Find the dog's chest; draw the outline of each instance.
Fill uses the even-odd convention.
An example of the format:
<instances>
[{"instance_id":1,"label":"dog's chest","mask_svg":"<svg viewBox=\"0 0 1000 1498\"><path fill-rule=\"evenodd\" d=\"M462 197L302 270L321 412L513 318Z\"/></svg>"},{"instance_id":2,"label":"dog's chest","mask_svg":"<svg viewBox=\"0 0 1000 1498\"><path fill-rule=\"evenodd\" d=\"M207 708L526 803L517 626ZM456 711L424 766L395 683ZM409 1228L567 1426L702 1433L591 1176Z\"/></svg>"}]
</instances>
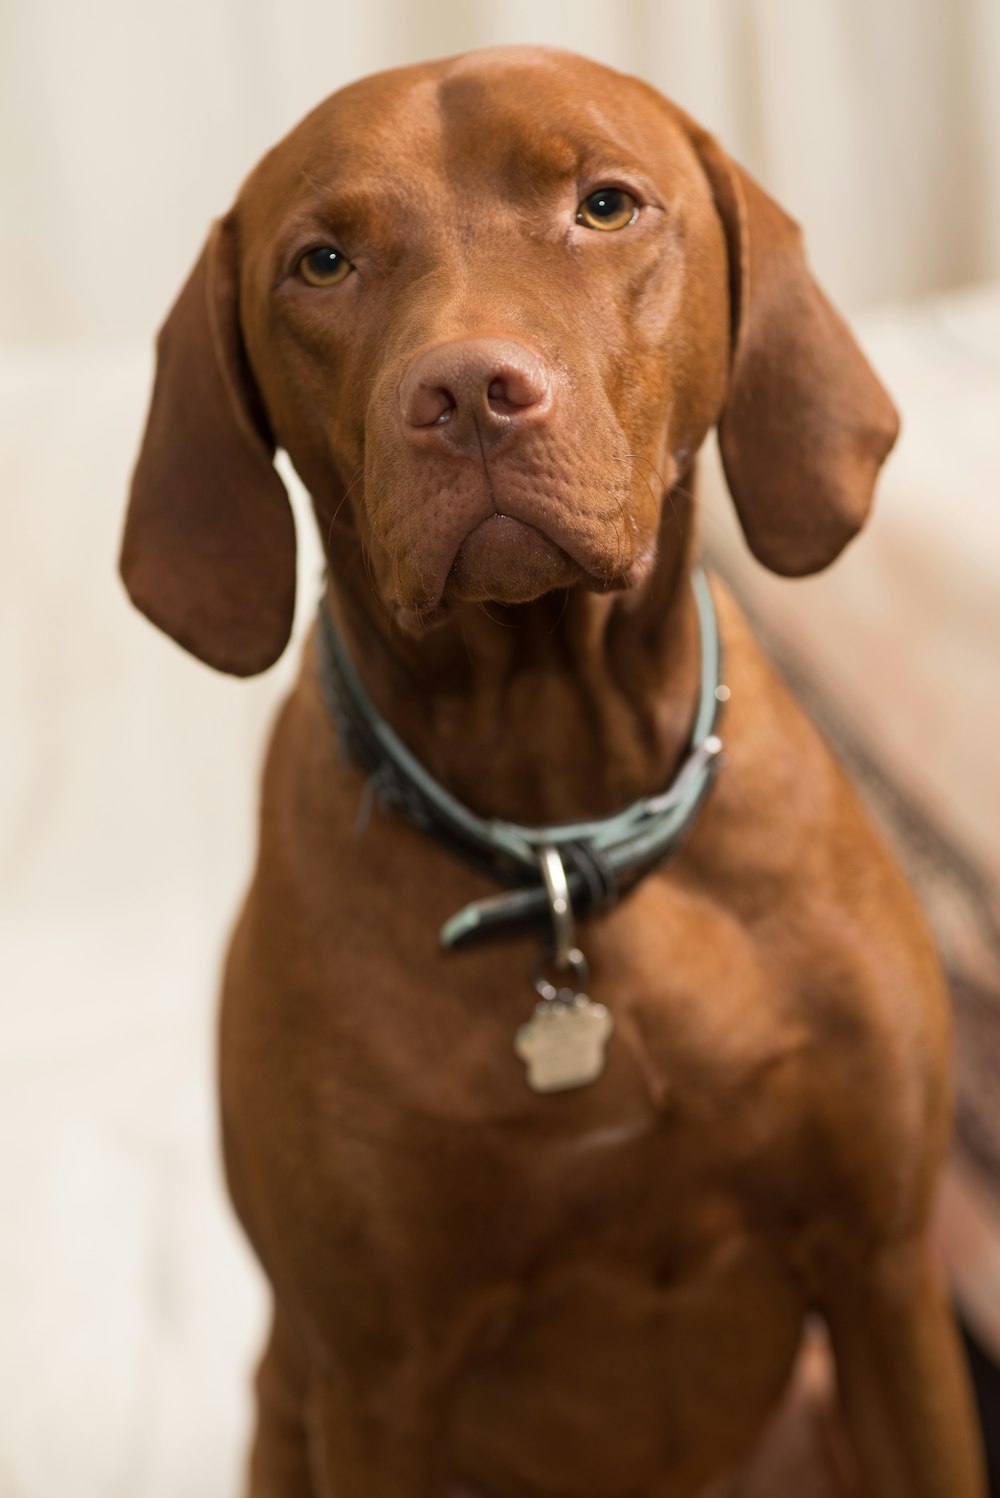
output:
<instances>
[{"instance_id":1,"label":"dog's chest","mask_svg":"<svg viewBox=\"0 0 1000 1498\"><path fill-rule=\"evenodd\" d=\"M766 1222L769 1202L778 1223L797 1193L792 1147L799 1121L770 1097L771 1079L797 1055L786 1033L757 1034L738 1024L736 1012L717 1013L710 1027L677 1013L669 994L619 998L606 1072L587 1088L532 1100L520 1120L498 1121L466 1135L455 1174L441 1179L443 1217L457 1225L454 1273L460 1280L468 1262L482 1266L488 1307L463 1352L455 1430L461 1465L485 1479L510 1466L533 1491L572 1481L580 1492L636 1491L668 1475L686 1492L686 1452L702 1445L703 1427L713 1423L737 1451L743 1433L760 1421L789 1368L799 1333L804 1301L793 1239Z\"/></svg>"},{"instance_id":2,"label":"dog's chest","mask_svg":"<svg viewBox=\"0 0 1000 1498\"><path fill-rule=\"evenodd\" d=\"M649 880L611 918L580 928L579 937L590 961L590 974L580 985L594 1002L576 1018L544 1025L532 980L535 952L525 943L439 957L426 971L386 943L356 955L362 985L378 996L370 1011L351 1023L351 1040L385 1076L387 1094L397 1099L403 1112L473 1124L504 1123L533 1132L584 1158L628 1149L652 1129L710 1131L719 1120L761 1102L774 1075L786 1071L809 1044L807 1021L788 977L768 966L751 933L728 913L686 893L670 880ZM535 1097L539 1058L568 1084L547 1096Z\"/></svg>"},{"instance_id":3,"label":"dog's chest","mask_svg":"<svg viewBox=\"0 0 1000 1498\"><path fill-rule=\"evenodd\" d=\"M420 1211L456 1224L456 1244L482 1262L497 1265L497 1244L522 1265L572 1242L619 1259L627 1238L640 1280L685 1272L678 1266L704 1264L720 1243L745 1230L738 1195L753 1197L761 1180L796 1189L788 1167L801 1131L795 1082L809 1038L788 995L760 962L751 940L735 925L704 910L680 922L671 891L652 889L634 899L618 921L586 932L593 955L592 996L606 1009L612 1027L601 1072L582 1085L542 1096L533 1091L517 1039L534 1005L529 950L499 949L440 963L434 985L384 951L372 956L372 987L380 973L386 996L338 1038L330 1066L350 1100L347 1115L364 1118L366 1141L341 1141L352 1168L381 1183L380 1192L420 1203Z\"/></svg>"},{"instance_id":4,"label":"dog's chest","mask_svg":"<svg viewBox=\"0 0 1000 1498\"><path fill-rule=\"evenodd\" d=\"M373 1334L412 1339L417 1379L461 1370L455 1428L460 1470L497 1492L496 1472L510 1469L514 1491L553 1490L557 1474L569 1472L577 1490L618 1492L623 1461L638 1492L662 1460L666 1412L677 1453L697 1447L696 1421L727 1420L738 1403L751 1423L761 1418L793 1355L803 1305L788 1244L770 1230L760 1211L776 1188L796 1197L793 1146L801 1132L787 1083L804 1043L793 1000L761 958L751 937L723 913L650 880L608 920L580 928L593 968L588 988L613 1021L603 1072L587 1085L547 1095L532 1092L514 1042L535 1002L530 943L419 961L414 929L384 921L367 933L339 906L328 930L330 954L294 1023L262 992L268 1023L255 1028L248 1054L256 1116L242 1115L254 1157L283 1205L284 1247L311 1314L330 1328L330 1346L368 1348ZM424 921L420 888L410 907Z\"/></svg>"},{"instance_id":5,"label":"dog's chest","mask_svg":"<svg viewBox=\"0 0 1000 1498\"><path fill-rule=\"evenodd\" d=\"M484 1481L506 1471L517 1474L525 1489L600 1492L642 1491L671 1474L678 1492L688 1491L684 1454L700 1446L705 1425L717 1425L736 1451L744 1431L759 1422L788 1372L799 1334L804 1298L786 1242L762 1229L735 1180L724 1168L721 1119L699 1137L691 1122L650 1107L636 1095L633 1114L614 1122L590 1121L575 1129L549 1129L515 1141L495 1136L469 1151L466 1168L444 1188L443 1216L456 1227L453 1279L465 1285L461 1303L436 1303L444 1324L453 1314L469 1331L460 1352L455 1437L460 1468Z\"/></svg>"}]
</instances>

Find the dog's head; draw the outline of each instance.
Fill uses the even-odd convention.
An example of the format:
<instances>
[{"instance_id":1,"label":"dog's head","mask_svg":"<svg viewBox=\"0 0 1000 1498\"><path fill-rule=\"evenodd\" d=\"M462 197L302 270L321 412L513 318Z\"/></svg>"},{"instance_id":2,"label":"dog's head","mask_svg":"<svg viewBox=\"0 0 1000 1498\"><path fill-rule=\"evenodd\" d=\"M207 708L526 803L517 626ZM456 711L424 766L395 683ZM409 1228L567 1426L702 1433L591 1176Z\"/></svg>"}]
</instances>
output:
<instances>
[{"instance_id":1,"label":"dog's head","mask_svg":"<svg viewBox=\"0 0 1000 1498\"><path fill-rule=\"evenodd\" d=\"M156 387L134 480L121 557L132 600L169 634L211 665L242 675L266 669L286 645L294 602L294 526L272 459L284 447L315 501L334 570L340 554L364 557L378 596L404 629L422 628L464 602L520 603L573 584L604 590L640 586L656 557L664 495L685 475L708 430L717 423L727 477L749 545L764 564L789 575L819 570L833 559L864 521L878 469L896 437L896 413L844 325L809 275L796 225L701 129L647 86L568 53L512 48L379 75L342 90L316 109L260 163L211 237L159 336Z\"/></svg>"}]
</instances>

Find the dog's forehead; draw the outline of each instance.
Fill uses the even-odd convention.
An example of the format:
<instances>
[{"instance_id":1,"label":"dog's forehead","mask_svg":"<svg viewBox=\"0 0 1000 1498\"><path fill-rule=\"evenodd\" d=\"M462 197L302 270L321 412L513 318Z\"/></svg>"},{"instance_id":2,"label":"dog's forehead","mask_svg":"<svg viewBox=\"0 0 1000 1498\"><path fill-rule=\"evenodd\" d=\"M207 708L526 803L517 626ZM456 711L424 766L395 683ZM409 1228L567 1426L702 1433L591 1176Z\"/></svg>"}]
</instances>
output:
<instances>
[{"instance_id":1,"label":"dog's forehead","mask_svg":"<svg viewBox=\"0 0 1000 1498\"><path fill-rule=\"evenodd\" d=\"M274 149L248 181L244 193L277 188L283 197L365 192L398 201L409 198L416 182L424 192L430 176L463 193L545 186L578 177L599 167L653 171L691 156L684 133L668 103L642 82L573 54L538 48L503 48L374 75L347 86L321 103Z\"/></svg>"}]
</instances>

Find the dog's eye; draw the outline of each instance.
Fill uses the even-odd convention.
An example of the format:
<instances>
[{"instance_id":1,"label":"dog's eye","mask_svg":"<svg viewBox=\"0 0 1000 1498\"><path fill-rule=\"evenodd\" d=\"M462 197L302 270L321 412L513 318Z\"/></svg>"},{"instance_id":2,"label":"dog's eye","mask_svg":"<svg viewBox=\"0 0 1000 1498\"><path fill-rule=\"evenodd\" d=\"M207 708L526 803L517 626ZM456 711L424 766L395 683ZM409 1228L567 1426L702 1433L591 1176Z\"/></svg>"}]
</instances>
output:
<instances>
[{"instance_id":1,"label":"dog's eye","mask_svg":"<svg viewBox=\"0 0 1000 1498\"><path fill-rule=\"evenodd\" d=\"M576 221L588 228L606 231L620 230L633 222L637 213L637 201L626 191L615 188L600 188L583 200L578 207Z\"/></svg>"},{"instance_id":2,"label":"dog's eye","mask_svg":"<svg viewBox=\"0 0 1000 1498\"><path fill-rule=\"evenodd\" d=\"M313 250L302 256L298 264L298 270L303 280L314 287L328 287L341 283L352 270L351 264L341 252L331 246L324 246Z\"/></svg>"}]
</instances>

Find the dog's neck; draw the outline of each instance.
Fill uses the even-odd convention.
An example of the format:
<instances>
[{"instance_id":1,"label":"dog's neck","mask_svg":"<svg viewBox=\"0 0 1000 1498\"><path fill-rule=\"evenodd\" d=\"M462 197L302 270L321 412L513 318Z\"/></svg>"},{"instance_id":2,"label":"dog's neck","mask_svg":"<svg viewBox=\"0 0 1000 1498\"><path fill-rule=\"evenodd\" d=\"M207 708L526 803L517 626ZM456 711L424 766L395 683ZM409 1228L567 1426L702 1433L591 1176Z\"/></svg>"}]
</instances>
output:
<instances>
[{"instance_id":1,"label":"dog's neck","mask_svg":"<svg viewBox=\"0 0 1000 1498\"><path fill-rule=\"evenodd\" d=\"M375 595L358 553L353 566L342 557L328 600L350 653L377 708L429 771L478 814L537 824L603 816L668 784L689 739L698 695L700 640L690 576L693 541L689 497L683 494L665 522L656 564L640 587L625 593L598 594L577 586L520 606L462 606L420 639L403 636Z\"/></svg>"}]
</instances>

